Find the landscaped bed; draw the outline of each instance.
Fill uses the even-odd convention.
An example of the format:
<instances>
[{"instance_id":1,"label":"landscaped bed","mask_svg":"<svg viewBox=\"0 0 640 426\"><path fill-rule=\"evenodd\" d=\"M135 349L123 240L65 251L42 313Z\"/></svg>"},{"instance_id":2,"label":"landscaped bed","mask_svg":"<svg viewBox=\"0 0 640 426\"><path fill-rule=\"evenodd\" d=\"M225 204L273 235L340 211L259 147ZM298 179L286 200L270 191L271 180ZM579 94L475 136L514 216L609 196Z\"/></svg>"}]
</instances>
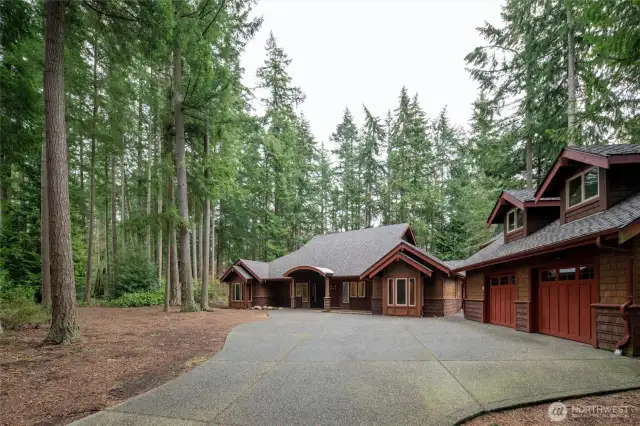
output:
<instances>
[{"instance_id":1,"label":"landscaped bed","mask_svg":"<svg viewBox=\"0 0 640 426\"><path fill-rule=\"evenodd\" d=\"M68 346L45 346L41 344L49 327L28 328L17 331L6 330L0 344L0 425L64 424L86 416L151 389L189 370L208 359L221 349L230 330L239 324L266 319L266 313L259 311L220 309L210 312L179 313L176 309L167 314L159 307L131 308L127 309L84 307L78 309L82 338L81 343Z\"/></svg>"}]
</instances>

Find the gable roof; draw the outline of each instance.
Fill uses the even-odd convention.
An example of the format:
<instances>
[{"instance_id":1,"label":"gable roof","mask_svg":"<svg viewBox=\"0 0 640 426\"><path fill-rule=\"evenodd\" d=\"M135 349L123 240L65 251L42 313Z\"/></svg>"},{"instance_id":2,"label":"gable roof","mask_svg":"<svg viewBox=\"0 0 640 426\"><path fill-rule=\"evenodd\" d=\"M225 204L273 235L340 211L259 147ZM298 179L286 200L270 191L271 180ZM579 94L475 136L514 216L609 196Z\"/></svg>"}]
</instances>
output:
<instances>
[{"instance_id":1,"label":"gable roof","mask_svg":"<svg viewBox=\"0 0 640 426\"><path fill-rule=\"evenodd\" d=\"M400 245L420 253L420 257L426 257L427 261L434 264L438 268L450 273L450 267L436 257L403 239L408 235L413 236L410 225L405 223L316 236L299 249L274 260L270 262L263 262L241 259L235 264L243 267L254 276L261 280L274 279L281 279L294 268L305 267L311 269L331 271L334 276L359 277Z\"/></svg>"},{"instance_id":2,"label":"gable roof","mask_svg":"<svg viewBox=\"0 0 640 426\"><path fill-rule=\"evenodd\" d=\"M526 207L535 207L560 206L560 197L548 197L542 198L537 203L535 200L535 189L506 189L508 190L503 190L498 198L490 215L487 220L487 224L491 225L495 223L502 223L503 215L514 207L522 209Z\"/></svg>"},{"instance_id":3,"label":"gable roof","mask_svg":"<svg viewBox=\"0 0 640 426\"><path fill-rule=\"evenodd\" d=\"M464 261L464 263L453 268L455 272L473 269L518 258L526 257L567 247L569 245L582 245L592 243L597 236L615 232L634 222L640 218L640 192L607 210L564 224L557 220L534 233L521 239L505 244L502 235L494 238L493 242Z\"/></svg>"},{"instance_id":4,"label":"gable roof","mask_svg":"<svg viewBox=\"0 0 640 426\"><path fill-rule=\"evenodd\" d=\"M553 165L549 170L535 194L536 201L540 200L544 195L550 192L557 192L557 188L550 191L550 187L557 186L553 183L561 168L577 163L589 164L595 166L608 169L612 164L635 163L640 163L640 145L636 144L619 144L617 145L602 145L577 147L573 146L563 148L556 159ZM565 178L560 172L560 178Z\"/></svg>"}]
</instances>

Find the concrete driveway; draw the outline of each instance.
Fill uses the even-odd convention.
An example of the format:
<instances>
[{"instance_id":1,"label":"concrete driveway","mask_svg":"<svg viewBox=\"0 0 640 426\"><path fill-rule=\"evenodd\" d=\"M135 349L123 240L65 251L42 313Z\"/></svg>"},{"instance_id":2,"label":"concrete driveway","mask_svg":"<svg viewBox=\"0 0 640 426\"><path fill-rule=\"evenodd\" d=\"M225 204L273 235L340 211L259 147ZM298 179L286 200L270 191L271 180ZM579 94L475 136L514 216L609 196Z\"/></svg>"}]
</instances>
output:
<instances>
[{"instance_id":1,"label":"concrete driveway","mask_svg":"<svg viewBox=\"0 0 640 426\"><path fill-rule=\"evenodd\" d=\"M364 315L329 314L302 310L273 311L269 320L239 326L230 333L223 349L212 359L189 373L147 393L77 422L81 425L133 424L166 425L211 423L245 425L356 424L451 424L478 413L512 405L602 391L640 387L640 360L614 356L611 352L595 350L589 346L543 335L522 333L507 328L466 321L459 315L442 318L400 318Z\"/></svg>"}]
</instances>

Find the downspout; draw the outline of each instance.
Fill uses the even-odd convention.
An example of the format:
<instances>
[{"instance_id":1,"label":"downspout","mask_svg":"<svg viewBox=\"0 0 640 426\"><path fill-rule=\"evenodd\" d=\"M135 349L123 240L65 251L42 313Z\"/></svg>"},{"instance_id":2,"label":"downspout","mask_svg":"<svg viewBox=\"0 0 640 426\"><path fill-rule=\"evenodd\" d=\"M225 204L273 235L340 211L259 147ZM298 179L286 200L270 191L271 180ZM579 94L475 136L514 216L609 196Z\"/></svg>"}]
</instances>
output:
<instances>
[{"instance_id":1,"label":"downspout","mask_svg":"<svg viewBox=\"0 0 640 426\"><path fill-rule=\"evenodd\" d=\"M633 259L633 255L629 254L627 272L626 300L620 307L620 311L624 324L623 338L617 342L616 346L615 355L622 355L622 348L629 343L631 335L631 330L628 309L633 303ZM617 247L614 247L603 244L599 236L596 240L596 246L600 249L608 249L624 253L630 253L629 250Z\"/></svg>"}]
</instances>

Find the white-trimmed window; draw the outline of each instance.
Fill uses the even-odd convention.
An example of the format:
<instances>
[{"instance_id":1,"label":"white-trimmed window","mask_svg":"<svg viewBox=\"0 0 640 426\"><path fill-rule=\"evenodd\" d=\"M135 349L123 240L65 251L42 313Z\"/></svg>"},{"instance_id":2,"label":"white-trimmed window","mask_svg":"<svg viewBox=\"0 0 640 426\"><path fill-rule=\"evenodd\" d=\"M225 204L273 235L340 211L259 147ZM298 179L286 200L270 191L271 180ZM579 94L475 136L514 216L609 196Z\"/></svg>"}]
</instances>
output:
<instances>
[{"instance_id":1,"label":"white-trimmed window","mask_svg":"<svg viewBox=\"0 0 640 426\"><path fill-rule=\"evenodd\" d=\"M344 282L342 282L342 303L349 303L349 297L350 283L346 281Z\"/></svg>"},{"instance_id":2,"label":"white-trimmed window","mask_svg":"<svg viewBox=\"0 0 640 426\"><path fill-rule=\"evenodd\" d=\"M365 281L359 281L358 284L358 297L361 298L365 298L366 296L366 285Z\"/></svg>"},{"instance_id":3,"label":"white-trimmed window","mask_svg":"<svg viewBox=\"0 0 640 426\"><path fill-rule=\"evenodd\" d=\"M232 283L231 292L232 290L231 299L233 302L242 301L242 287L241 283Z\"/></svg>"},{"instance_id":4,"label":"white-trimmed window","mask_svg":"<svg viewBox=\"0 0 640 426\"><path fill-rule=\"evenodd\" d=\"M350 282L350 298L357 298L358 296L358 282L354 281L352 282Z\"/></svg>"},{"instance_id":5,"label":"white-trimmed window","mask_svg":"<svg viewBox=\"0 0 640 426\"><path fill-rule=\"evenodd\" d=\"M311 301L315 303L316 301L316 290L317 284L315 283L313 283L311 287Z\"/></svg>"},{"instance_id":6,"label":"white-trimmed window","mask_svg":"<svg viewBox=\"0 0 640 426\"><path fill-rule=\"evenodd\" d=\"M395 278L395 296L396 306L407 306L407 281L409 281L405 278Z\"/></svg>"},{"instance_id":7,"label":"white-trimmed window","mask_svg":"<svg viewBox=\"0 0 640 426\"><path fill-rule=\"evenodd\" d=\"M599 196L599 170L597 167L593 167L567 180L566 185L566 191L567 207L572 207L596 198Z\"/></svg>"},{"instance_id":8,"label":"white-trimmed window","mask_svg":"<svg viewBox=\"0 0 640 426\"><path fill-rule=\"evenodd\" d=\"M394 281L393 277L388 279L388 284L387 289L388 293L387 302L388 306L393 306L395 301L394 294Z\"/></svg>"},{"instance_id":9,"label":"white-trimmed window","mask_svg":"<svg viewBox=\"0 0 640 426\"><path fill-rule=\"evenodd\" d=\"M296 292L295 297L302 297L302 287L303 283L296 283Z\"/></svg>"},{"instance_id":10,"label":"white-trimmed window","mask_svg":"<svg viewBox=\"0 0 640 426\"><path fill-rule=\"evenodd\" d=\"M524 222L523 212L522 209L517 208L510 210L507 214L507 233L523 228Z\"/></svg>"},{"instance_id":11,"label":"white-trimmed window","mask_svg":"<svg viewBox=\"0 0 640 426\"><path fill-rule=\"evenodd\" d=\"M253 288L252 289L253 284L252 283L248 283L247 287L248 295L248 301L251 302L252 302L252 298Z\"/></svg>"},{"instance_id":12,"label":"white-trimmed window","mask_svg":"<svg viewBox=\"0 0 640 426\"><path fill-rule=\"evenodd\" d=\"M302 290L302 302L304 303L308 302L309 291L308 285L310 284L305 282L301 284Z\"/></svg>"},{"instance_id":13,"label":"white-trimmed window","mask_svg":"<svg viewBox=\"0 0 640 426\"><path fill-rule=\"evenodd\" d=\"M408 290L409 294L409 305L411 306L415 306L416 304L416 282L415 278L409 278Z\"/></svg>"}]
</instances>

